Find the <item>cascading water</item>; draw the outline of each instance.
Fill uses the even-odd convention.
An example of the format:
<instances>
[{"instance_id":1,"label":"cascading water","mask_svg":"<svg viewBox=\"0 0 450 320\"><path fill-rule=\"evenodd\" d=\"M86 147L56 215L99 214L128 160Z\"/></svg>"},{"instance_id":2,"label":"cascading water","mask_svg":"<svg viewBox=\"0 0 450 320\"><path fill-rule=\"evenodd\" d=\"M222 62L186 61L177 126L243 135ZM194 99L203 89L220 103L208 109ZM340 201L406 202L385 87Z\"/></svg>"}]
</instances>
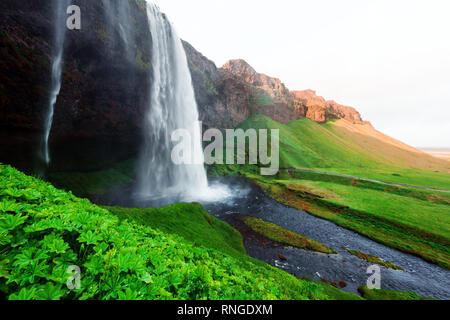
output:
<instances>
[{"instance_id":1,"label":"cascading water","mask_svg":"<svg viewBox=\"0 0 450 320\"><path fill-rule=\"evenodd\" d=\"M150 93L151 100L146 117L146 130L145 141L140 166L137 195L138 199L154 199L164 197L178 196L189 198L207 191L208 183L205 169L203 163L203 156L198 111L186 54L181 42L172 25L156 5L147 2L147 11L152 42L152 75ZM192 145L186 147L190 149L195 157L193 164L175 165L171 158L171 153L175 145L171 138L172 133L179 129L187 130L192 138Z\"/></svg>"},{"instance_id":2,"label":"cascading water","mask_svg":"<svg viewBox=\"0 0 450 320\"><path fill-rule=\"evenodd\" d=\"M65 22L67 8L70 2L69 0L54 0L53 3L54 34L52 56L51 81L50 94L47 113L45 120L44 129L43 145L41 153L41 157L45 164L49 165L51 161L49 147L49 139L53 123L54 109L61 88L62 68L66 28Z\"/></svg>"}]
</instances>

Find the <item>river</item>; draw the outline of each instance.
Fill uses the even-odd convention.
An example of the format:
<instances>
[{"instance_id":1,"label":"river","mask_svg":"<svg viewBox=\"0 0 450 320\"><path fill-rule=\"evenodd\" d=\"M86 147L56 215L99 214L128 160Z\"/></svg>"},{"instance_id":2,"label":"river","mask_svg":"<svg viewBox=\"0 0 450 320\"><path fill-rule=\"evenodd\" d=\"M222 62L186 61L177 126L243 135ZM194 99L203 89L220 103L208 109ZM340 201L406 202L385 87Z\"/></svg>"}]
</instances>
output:
<instances>
[{"instance_id":1,"label":"river","mask_svg":"<svg viewBox=\"0 0 450 320\"><path fill-rule=\"evenodd\" d=\"M225 181L235 193L234 197L220 203L202 203L210 213L243 231L242 224L238 218L243 215L253 216L275 224L320 242L337 251L338 255L330 255L312 252L290 247L278 246L270 241L263 241L250 232L242 232L244 239L244 245L248 255L300 277L306 276L318 280L324 279L338 283L342 280L348 284L343 290L349 292L357 293L357 288L366 284L370 274L365 273L371 264L348 253L343 247L356 250L388 260L405 269L404 271L392 270L381 266L381 289L405 291L413 291L422 296L440 299L450 299L450 271L433 264L429 263L418 257L390 248L351 231L338 226L331 222L311 215L304 211L287 207L267 197L260 189L243 179L230 179ZM281 261L279 254L285 257L287 261Z\"/></svg>"}]
</instances>

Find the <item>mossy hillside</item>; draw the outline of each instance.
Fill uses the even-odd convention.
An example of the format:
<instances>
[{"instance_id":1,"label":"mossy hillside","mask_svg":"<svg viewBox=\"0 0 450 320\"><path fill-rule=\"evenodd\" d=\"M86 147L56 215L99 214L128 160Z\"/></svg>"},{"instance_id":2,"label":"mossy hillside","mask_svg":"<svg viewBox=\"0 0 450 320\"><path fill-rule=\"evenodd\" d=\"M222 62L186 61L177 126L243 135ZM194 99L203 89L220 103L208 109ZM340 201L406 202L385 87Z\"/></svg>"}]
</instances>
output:
<instances>
[{"instance_id":1,"label":"mossy hillside","mask_svg":"<svg viewBox=\"0 0 450 320\"><path fill-rule=\"evenodd\" d=\"M450 190L450 176L447 172L450 166L448 162L436 159L424 154L414 153L400 149L370 136L364 136L336 126L333 121L323 125L317 123L309 119L302 119L293 121L286 125L277 122L265 116L255 115L242 123L237 127L245 130L250 129L280 129L280 168L304 168L331 172L396 183L414 185L439 189Z\"/></svg>"},{"instance_id":2,"label":"mossy hillside","mask_svg":"<svg viewBox=\"0 0 450 320\"><path fill-rule=\"evenodd\" d=\"M416 199L434 203L449 205L450 203L450 195L447 193L429 190L425 190L391 185L376 182L360 180L349 177L335 176L316 172L294 171L290 170L280 172L277 177L280 180L296 180L320 182L328 182L345 186L351 186L369 190L385 192L390 194L402 196L409 198L416 198Z\"/></svg>"},{"instance_id":3,"label":"mossy hillside","mask_svg":"<svg viewBox=\"0 0 450 320\"><path fill-rule=\"evenodd\" d=\"M8 166L0 165L0 298L33 300L31 299L328 299L337 298L324 293L323 286L299 280L282 271L266 265L264 267L242 259L236 259L219 251L196 246L182 237L157 230L129 220L122 221L107 210L91 204L88 200L80 199L35 178L27 176ZM67 267L78 264L82 269L82 286L80 290L68 291L66 287Z\"/></svg>"},{"instance_id":4,"label":"mossy hillside","mask_svg":"<svg viewBox=\"0 0 450 320\"><path fill-rule=\"evenodd\" d=\"M240 258L246 254L243 244L242 238L239 232L226 223L212 216L199 204L176 204L161 208L149 208L145 209L113 207L104 207L110 212L122 220L128 220L136 222L142 225L146 225L166 233L178 235L198 246L203 246L221 251L232 256Z\"/></svg>"},{"instance_id":5,"label":"mossy hillside","mask_svg":"<svg viewBox=\"0 0 450 320\"><path fill-rule=\"evenodd\" d=\"M355 300L354 296L347 293L333 286L323 282L324 281L317 281L307 277L302 277L301 279L302 281L306 281L308 282L319 286L322 287L323 291L326 295L334 297L334 299L339 300ZM364 300L364 299L358 296L356 297L359 299Z\"/></svg>"},{"instance_id":6,"label":"mossy hillside","mask_svg":"<svg viewBox=\"0 0 450 320\"><path fill-rule=\"evenodd\" d=\"M429 261L448 268L450 264L449 242L450 243L448 208L450 204L450 198L447 193L395 186L314 172L298 172L282 170L274 177L261 176L258 167L249 165L241 166L234 165L222 166L215 165L208 169L212 176L232 176L241 175L250 179L263 188L267 195L287 205L304 210L394 248L417 255ZM264 116L254 116L239 126L244 129L280 129L280 149L281 167L296 167L328 172L344 173L389 182L436 188L449 189L450 175L443 172L428 171L423 169L407 169L401 167L406 156L421 158L421 154L412 154L391 146L385 147L380 141L374 142L367 136L367 146L356 143L361 137L354 137L351 132L342 133L342 128L335 128L334 121L322 126L305 118L284 126ZM396 154L403 160L396 163ZM424 155L422 162L428 161L428 156ZM430 163L434 164L437 160L430 159ZM385 151L390 155L383 155Z\"/></svg>"}]
</instances>

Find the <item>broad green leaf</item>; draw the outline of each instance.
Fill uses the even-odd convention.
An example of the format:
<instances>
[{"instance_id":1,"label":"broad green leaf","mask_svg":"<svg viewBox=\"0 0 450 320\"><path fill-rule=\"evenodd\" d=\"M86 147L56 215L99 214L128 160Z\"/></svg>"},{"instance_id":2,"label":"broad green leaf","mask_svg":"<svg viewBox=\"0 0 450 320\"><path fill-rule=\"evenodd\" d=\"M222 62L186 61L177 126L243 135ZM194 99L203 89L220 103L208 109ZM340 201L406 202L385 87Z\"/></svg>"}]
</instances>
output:
<instances>
[{"instance_id":1,"label":"broad green leaf","mask_svg":"<svg viewBox=\"0 0 450 320\"><path fill-rule=\"evenodd\" d=\"M6 267L8 265L9 261L9 259L5 259L0 261L0 278L9 278L9 273Z\"/></svg>"},{"instance_id":2,"label":"broad green leaf","mask_svg":"<svg viewBox=\"0 0 450 320\"><path fill-rule=\"evenodd\" d=\"M118 294L118 299L121 300L129 301L133 300L137 300L138 298L138 293L133 291L129 288L128 288L124 291L120 291Z\"/></svg>"},{"instance_id":3,"label":"broad green leaf","mask_svg":"<svg viewBox=\"0 0 450 320\"><path fill-rule=\"evenodd\" d=\"M82 233L78 239L79 242L86 243L89 245L94 245L98 243L101 238L101 237L97 235L91 231L86 232Z\"/></svg>"},{"instance_id":4,"label":"broad green leaf","mask_svg":"<svg viewBox=\"0 0 450 320\"><path fill-rule=\"evenodd\" d=\"M62 290L60 285L55 285L49 282L43 287L39 290L37 291L36 295L36 299L39 300L59 300L68 292L66 288L66 290Z\"/></svg>"},{"instance_id":5,"label":"broad green leaf","mask_svg":"<svg viewBox=\"0 0 450 320\"><path fill-rule=\"evenodd\" d=\"M52 234L53 235L46 236L43 241L43 245L47 248L49 252L61 254L64 253L70 248L68 244L62 239L57 237L56 235Z\"/></svg>"},{"instance_id":6,"label":"broad green leaf","mask_svg":"<svg viewBox=\"0 0 450 320\"><path fill-rule=\"evenodd\" d=\"M25 222L28 218L27 216L23 216L20 214L15 215L7 214L0 218L0 231L4 230L9 231L13 230L19 226L25 223Z\"/></svg>"},{"instance_id":7,"label":"broad green leaf","mask_svg":"<svg viewBox=\"0 0 450 320\"><path fill-rule=\"evenodd\" d=\"M35 298L36 292L37 290L34 288L23 288L16 294L11 294L8 299L10 300L14 300L27 301L32 300Z\"/></svg>"}]
</instances>

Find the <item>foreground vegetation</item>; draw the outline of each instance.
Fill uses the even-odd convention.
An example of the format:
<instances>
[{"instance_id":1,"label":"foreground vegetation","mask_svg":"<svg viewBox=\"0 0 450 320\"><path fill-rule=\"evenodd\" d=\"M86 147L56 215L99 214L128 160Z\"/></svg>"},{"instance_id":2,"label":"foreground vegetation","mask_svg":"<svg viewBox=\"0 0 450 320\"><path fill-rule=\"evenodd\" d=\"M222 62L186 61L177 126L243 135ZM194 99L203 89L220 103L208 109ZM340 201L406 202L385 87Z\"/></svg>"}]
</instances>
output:
<instances>
[{"instance_id":1,"label":"foreground vegetation","mask_svg":"<svg viewBox=\"0 0 450 320\"><path fill-rule=\"evenodd\" d=\"M282 271L261 263L257 263L243 254L242 245L236 241L236 233L206 214L200 205L181 204L153 211L153 218L140 222L136 212L111 209L114 213L52 186L35 178L27 176L8 166L0 165L0 299L46 300L71 299L350 299L358 297L315 282L300 280ZM185 218L182 213L187 210L197 213L192 220L202 219L183 228L158 219L162 216ZM209 247L189 241L192 236L190 228L196 230L206 227L218 233L212 241L199 240L203 244L210 243ZM68 267L73 265L81 267L81 288L69 291L66 286ZM224 251L213 249L222 242L229 243ZM158 229L148 226L152 219L160 222L154 224ZM175 224L180 223L180 219L174 218Z\"/></svg>"}]
</instances>

